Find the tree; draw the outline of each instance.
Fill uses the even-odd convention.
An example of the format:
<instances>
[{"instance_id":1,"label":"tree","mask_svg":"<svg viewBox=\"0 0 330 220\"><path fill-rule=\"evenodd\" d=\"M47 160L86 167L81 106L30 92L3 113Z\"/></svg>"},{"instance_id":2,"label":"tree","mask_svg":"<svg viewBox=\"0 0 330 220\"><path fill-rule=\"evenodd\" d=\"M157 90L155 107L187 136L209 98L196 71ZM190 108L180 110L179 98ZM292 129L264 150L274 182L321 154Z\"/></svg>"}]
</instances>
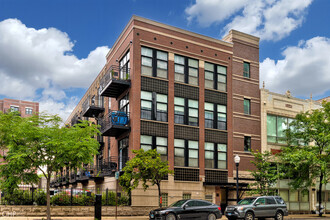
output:
<instances>
[{"instance_id":1,"label":"tree","mask_svg":"<svg viewBox=\"0 0 330 220\"><path fill-rule=\"evenodd\" d=\"M290 185L294 190L308 190L309 187L314 186L318 179L319 182L319 210L320 212L322 198L321 197L322 185L329 183L330 152L330 102L326 103L324 102L321 109L313 110L303 113L298 114L295 119L290 125L290 129L287 129L288 146L282 147L283 151L280 155L281 160L291 180ZM322 215L319 211L319 215L322 216Z\"/></svg>"},{"instance_id":2,"label":"tree","mask_svg":"<svg viewBox=\"0 0 330 220\"><path fill-rule=\"evenodd\" d=\"M268 151L264 151L266 152L262 153L258 151L255 152L251 151L252 155L254 156L254 160L250 162L255 165L256 169L257 170L251 170L250 173L254 178L256 182L249 184L249 188L251 188L250 194L254 194L267 195L272 195L275 193L275 189L272 187L277 181L279 176L277 170L277 166L272 163L273 155Z\"/></svg>"},{"instance_id":3,"label":"tree","mask_svg":"<svg viewBox=\"0 0 330 220\"><path fill-rule=\"evenodd\" d=\"M168 161L162 161L160 157L156 150L151 150L145 151L142 149L139 150L133 150L135 157L129 161L123 169L124 173L120 178L119 181L124 190L128 192L129 195L131 195L131 191L138 186L140 181L142 181L142 185L145 191L149 187L149 183L151 186L156 185L158 188L159 204L160 208L162 206L161 199L161 193L160 184L164 177L174 172L169 170Z\"/></svg>"},{"instance_id":4,"label":"tree","mask_svg":"<svg viewBox=\"0 0 330 220\"><path fill-rule=\"evenodd\" d=\"M26 118L22 118L18 115L12 112L4 114L0 112L0 138L3 144L8 150L4 163L0 165L0 186L6 190L12 190L22 182L34 182L38 181L38 172L42 173L47 182L47 219L51 220L50 209L50 181L53 172L58 172L64 167L74 168L79 167L84 163L90 163L93 159L93 155L98 153L99 143L93 137L99 133L97 126L92 124L87 121L83 121L71 127L61 126L61 120L58 116L54 116L43 114L36 115Z\"/></svg>"}]
</instances>

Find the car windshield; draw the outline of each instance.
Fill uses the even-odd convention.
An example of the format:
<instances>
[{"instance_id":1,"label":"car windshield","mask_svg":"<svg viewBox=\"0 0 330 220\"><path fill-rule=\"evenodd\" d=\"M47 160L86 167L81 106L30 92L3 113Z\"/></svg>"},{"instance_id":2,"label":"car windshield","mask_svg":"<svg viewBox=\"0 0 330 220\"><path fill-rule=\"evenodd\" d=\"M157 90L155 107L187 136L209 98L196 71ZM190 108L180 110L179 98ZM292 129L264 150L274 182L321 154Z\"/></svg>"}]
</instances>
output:
<instances>
[{"instance_id":1,"label":"car windshield","mask_svg":"<svg viewBox=\"0 0 330 220\"><path fill-rule=\"evenodd\" d=\"M188 200L180 200L170 205L170 207L180 207Z\"/></svg>"},{"instance_id":2,"label":"car windshield","mask_svg":"<svg viewBox=\"0 0 330 220\"><path fill-rule=\"evenodd\" d=\"M239 205L248 205L252 204L255 200L257 198L246 198L238 202Z\"/></svg>"}]
</instances>

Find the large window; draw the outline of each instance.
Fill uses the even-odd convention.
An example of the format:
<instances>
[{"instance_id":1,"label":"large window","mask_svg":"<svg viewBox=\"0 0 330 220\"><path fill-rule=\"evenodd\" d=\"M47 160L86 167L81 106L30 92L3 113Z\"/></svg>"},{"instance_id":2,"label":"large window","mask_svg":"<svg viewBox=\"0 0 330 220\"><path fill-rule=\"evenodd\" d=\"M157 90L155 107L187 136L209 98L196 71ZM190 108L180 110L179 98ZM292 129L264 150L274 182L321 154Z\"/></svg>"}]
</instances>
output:
<instances>
[{"instance_id":1,"label":"large window","mask_svg":"<svg viewBox=\"0 0 330 220\"><path fill-rule=\"evenodd\" d=\"M167 121L167 114L168 108L167 104L168 102L167 95L161 94L160 94L153 92L141 91L141 118L144 119L154 120L161 121Z\"/></svg>"},{"instance_id":2,"label":"large window","mask_svg":"<svg viewBox=\"0 0 330 220\"><path fill-rule=\"evenodd\" d=\"M179 139L175 139L174 142L174 162L175 166L181 166L198 167L198 160L199 156L198 149L199 149L198 145L198 141L194 141Z\"/></svg>"},{"instance_id":3,"label":"large window","mask_svg":"<svg viewBox=\"0 0 330 220\"><path fill-rule=\"evenodd\" d=\"M10 106L10 109L13 113L15 111L19 111L19 107L17 106Z\"/></svg>"},{"instance_id":4,"label":"large window","mask_svg":"<svg viewBox=\"0 0 330 220\"><path fill-rule=\"evenodd\" d=\"M213 168L226 169L227 167L227 145L225 144L220 144L205 142L205 168Z\"/></svg>"},{"instance_id":5,"label":"large window","mask_svg":"<svg viewBox=\"0 0 330 220\"><path fill-rule=\"evenodd\" d=\"M198 60L193 59L186 57L181 56L179 55L175 55L174 59L175 65L175 81L179 82L188 83L192 85L198 85Z\"/></svg>"},{"instance_id":6,"label":"large window","mask_svg":"<svg viewBox=\"0 0 330 220\"><path fill-rule=\"evenodd\" d=\"M123 112L129 113L129 94L125 95L122 99L119 100L119 110Z\"/></svg>"},{"instance_id":7,"label":"large window","mask_svg":"<svg viewBox=\"0 0 330 220\"><path fill-rule=\"evenodd\" d=\"M123 79L128 79L129 77L128 72L129 74L130 62L130 52L128 51L124 57L120 60L120 78Z\"/></svg>"},{"instance_id":8,"label":"large window","mask_svg":"<svg viewBox=\"0 0 330 220\"><path fill-rule=\"evenodd\" d=\"M250 63L244 62L243 65L243 76L249 78L250 78Z\"/></svg>"},{"instance_id":9,"label":"large window","mask_svg":"<svg viewBox=\"0 0 330 220\"><path fill-rule=\"evenodd\" d=\"M141 74L143 75L152 76L156 77L167 78L168 60L168 53L166 52L161 51L145 47L141 47Z\"/></svg>"},{"instance_id":10,"label":"large window","mask_svg":"<svg viewBox=\"0 0 330 220\"><path fill-rule=\"evenodd\" d=\"M244 114L249 115L251 114L250 99L244 99Z\"/></svg>"},{"instance_id":11,"label":"large window","mask_svg":"<svg viewBox=\"0 0 330 220\"><path fill-rule=\"evenodd\" d=\"M175 97L174 100L174 105L175 115L174 120L175 118L175 123L180 124L185 124L194 126L198 126L198 102L197 100L187 99L188 98Z\"/></svg>"},{"instance_id":12,"label":"large window","mask_svg":"<svg viewBox=\"0 0 330 220\"><path fill-rule=\"evenodd\" d=\"M285 131L288 127L288 123L289 124L295 119L279 116L271 115L267 115L267 141L271 143L287 144L286 143L286 136Z\"/></svg>"},{"instance_id":13,"label":"large window","mask_svg":"<svg viewBox=\"0 0 330 220\"><path fill-rule=\"evenodd\" d=\"M227 68L224 66L222 66L205 62L205 88L215 89L221 91L226 91L226 82Z\"/></svg>"},{"instance_id":14,"label":"large window","mask_svg":"<svg viewBox=\"0 0 330 220\"><path fill-rule=\"evenodd\" d=\"M25 114L28 115L32 115L33 111L33 109L31 108L25 108Z\"/></svg>"},{"instance_id":15,"label":"large window","mask_svg":"<svg viewBox=\"0 0 330 220\"><path fill-rule=\"evenodd\" d=\"M162 161L167 161L167 139L166 137L158 137L145 135L141 135L140 138L141 149L145 149L143 150L146 151L153 149L157 149L157 154L158 152L161 156Z\"/></svg>"},{"instance_id":16,"label":"large window","mask_svg":"<svg viewBox=\"0 0 330 220\"><path fill-rule=\"evenodd\" d=\"M206 101L205 106L205 127L208 128L213 128L217 129L226 130L227 121L226 112L226 106L224 105L220 105L212 103L207 103Z\"/></svg>"}]
</instances>

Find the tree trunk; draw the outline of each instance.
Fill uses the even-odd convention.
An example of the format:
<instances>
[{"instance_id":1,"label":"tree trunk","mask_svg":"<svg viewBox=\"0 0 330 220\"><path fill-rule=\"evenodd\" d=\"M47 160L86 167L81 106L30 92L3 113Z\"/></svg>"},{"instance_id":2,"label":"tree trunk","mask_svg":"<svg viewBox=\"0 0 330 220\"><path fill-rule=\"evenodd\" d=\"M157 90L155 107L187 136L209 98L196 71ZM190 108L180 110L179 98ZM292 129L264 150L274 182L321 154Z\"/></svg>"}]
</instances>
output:
<instances>
[{"instance_id":1,"label":"tree trunk","mask_svg":"<svg viewBox=\"0 0 330 220\"><path fill-rule=\"evenodd\" d=\"M47 178L47 182L46 191L47 195L46 193L47 197L47 212L46 210L47 216L47 220L51 220L51 216L50 203L50 174Z\"/></svg>"},{"instance_id":2,"label":"tree trunk","mask_svg":"<svg viewBox=\"0 0 330 220\"><path fill-rule=\"evenodd\" d=\"M319 189L318 193L319 195L319 217L322 217L321 209L322 199L322 184L323 178L323 174L321 171L320 180Z\"/></svg>"},{"instance_id":3,"label":"tree trunk","mask_svg":"<svg viewBox=\"0 0 330 220\"><path fill-rule=\"evenodd\" d=\"M161 209L162 205L161 196L160 183L157 183L158 190L159 200L159 206Z\"/></svg>"}]
</instances>

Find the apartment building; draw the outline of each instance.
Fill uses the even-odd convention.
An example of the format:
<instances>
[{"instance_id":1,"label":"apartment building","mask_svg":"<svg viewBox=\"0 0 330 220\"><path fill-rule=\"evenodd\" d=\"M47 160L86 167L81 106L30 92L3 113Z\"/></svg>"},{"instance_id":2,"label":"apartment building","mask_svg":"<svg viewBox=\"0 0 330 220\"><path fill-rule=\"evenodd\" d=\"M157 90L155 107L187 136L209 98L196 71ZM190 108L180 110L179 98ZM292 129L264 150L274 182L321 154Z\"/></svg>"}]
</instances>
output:
<instances>
[{"instance_id":1,"label":"apartment building","mask_svg":"<svg viewBox=\"0 0 330 220\"><path fill-rule=\"evenodd\" d=\"M28 117L35 113L39 112L39 104L38 102L34 102L19 100L5 98L2 100L0 100L0 111L3 112L13 111L17 111L20 113L21 117ZM0 153L2 155L4 155L5 154L5 150L2 150ZM2 157L1 159L0 157L0 164L3 160Z\"/></svg>"},{"instance_id":2,"label":"apartment building","mask_svg":"<svg viewBox=\"0 0 330 220\"><path fill-rule=\"evenodd\" d=\"M306 100L293 97L288 90L285 95L272 92L264 88L260 89L261 97L261 129L262 151L269 151L275 154L280 152L282 146L286 146L286 139L285 130L290 122L293 120L298 113L305 112L310 110L322 108L321 101L315 101L311 98ZM280 180L277 184L276 187L280 196L287 202L288 209L293 212L303 212L310 213L310 211L314 210L318 200L317 191L318 187L309 189L309 194L304 194L299 191L294 191L289 188L289 179L284 180ZM330 184L324 185L322 197L323 202L327 209L330 209Z\"/></svg>"},{"instance_id":3,"label":"apartment building","mask_svg":"<svg viewBox=\"0 0 330 220\"><path fill-rule=\"evenodd\" d=\"M162 182L163 206L183 198L197 198L206 199L223 206L236 201L236 178L234 156L239 155L241 159L239 167L240 191L244 192L250 179L248 170L252 169L250 149L261 150L260 94L259 89L259 38L238 31L232 30L221 40L216 39L136 16L133 16L106 56L106 64L65 123L70 124L78 123L80 119L87 119L100 125L102 136L98 137L101 146L93 164L85 165L83 169L59 174L60 181L54 179L53 186L95 188L114 190L116 182L114 176L114 171L121 170L129 159L133 157L132 149L157 149L163 159L168 161L170 169L174 170L174 175L170 175ZM153 187L145 191L140 187L132 192L132 206L157 206L158 202L157 188Z\"/></svg>"}]
</instances>

